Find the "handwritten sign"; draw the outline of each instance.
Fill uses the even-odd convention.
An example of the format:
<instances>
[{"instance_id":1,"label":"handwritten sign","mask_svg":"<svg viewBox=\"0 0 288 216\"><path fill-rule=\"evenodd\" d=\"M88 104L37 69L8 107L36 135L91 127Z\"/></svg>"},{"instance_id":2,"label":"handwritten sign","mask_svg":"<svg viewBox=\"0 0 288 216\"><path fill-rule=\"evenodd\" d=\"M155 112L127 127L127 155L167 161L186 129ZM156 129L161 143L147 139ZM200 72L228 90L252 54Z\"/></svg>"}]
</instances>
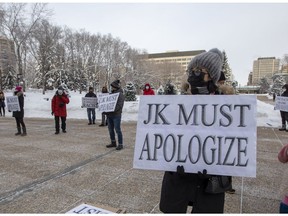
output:
<instances>
[{"instance_id":1,"label":"handwritten sign","mask_svg":"<svg viewBox=\"0 0 288 216\"><path fill-rule=\"evenodd\" d=\"M85 108L97 108L98 106L98 99L95 97L82 97L82 107Z\"/></svg>"},{"instance_id":2,"label":"handwritten sign","mask_svg":"<svg viewBox=\"0 0 288 216\"><path fill-rule=\"evenodd\" d=\"M257 127L256 120L256 96L252 95L169 95L160 96L159 95L151 97L140 96L140 100L136 136L133 165L134 168L154 170L176 171L178 165L182 165L187 173L196 173L206 168L208 174L213 174L237 176L256 177L256 131Z\"/></svg>"},{"instance_id":3,"label":"handwritten sign","mask_svg":"<svg viewBox=\"0 0 288 216\"><path fill-rule=\"evenodd\" d=\"M279 110L283 111L288 112L288 97L281 96L277 96L275 100L275 110Z\"/></svg>"},{"instance_id":4,"label":"handwritten sign","mask_svg":"<svg viewBox=\"0 0 288 216\"><path fill-rule=\"evenodd\" d=\"M19 103L18 96L7 96L6 99L8 111L9 110L13 112L14 111L21 111Z\"/></svg>"},{"instance_id":5,"label":"handwritten sign","mask_svg":"<svg viewBox=\"0 0 288 216\"><path fill-rule=\"evenodd\" d=\"M72 209L65 213L68 214L115 214L115 213L101 208L86 204L82 204Z\"/></svg>"},{"instance_id":6,"label":"handwritten sign","mask_svg":"<svg viewBox=\"0 0 288 216\"><path fill-rule=\"evenodd\" d=\"M119 91L118 93L110 94L103 95L99 97L98 102L99 105L98 110L101 112L113 112L115 109L117 101L119 96Z\"/></svg>"}]
</instances>

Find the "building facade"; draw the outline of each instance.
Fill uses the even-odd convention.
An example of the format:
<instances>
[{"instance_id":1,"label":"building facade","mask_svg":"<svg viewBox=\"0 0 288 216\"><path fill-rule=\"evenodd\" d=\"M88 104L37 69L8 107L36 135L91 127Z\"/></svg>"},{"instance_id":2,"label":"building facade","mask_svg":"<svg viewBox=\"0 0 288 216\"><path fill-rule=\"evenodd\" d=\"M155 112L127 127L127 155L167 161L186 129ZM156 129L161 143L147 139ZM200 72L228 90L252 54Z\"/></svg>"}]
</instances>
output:
<instances>
[{"instance_id":1,"label":"building facade","mask_svg":"<svg viewBox=\"0 0 288 216\"><path fill-rule=\"evenodd\" d=\"M269 83L272 84L272 77L274 74L279 72L280 63L280 59L276 59L275 57L261 57L263 58L259 58L253 62L252 81L251 85L259 85L261 78L265 78L266 77Z\"/></svg>"}]
</instances>

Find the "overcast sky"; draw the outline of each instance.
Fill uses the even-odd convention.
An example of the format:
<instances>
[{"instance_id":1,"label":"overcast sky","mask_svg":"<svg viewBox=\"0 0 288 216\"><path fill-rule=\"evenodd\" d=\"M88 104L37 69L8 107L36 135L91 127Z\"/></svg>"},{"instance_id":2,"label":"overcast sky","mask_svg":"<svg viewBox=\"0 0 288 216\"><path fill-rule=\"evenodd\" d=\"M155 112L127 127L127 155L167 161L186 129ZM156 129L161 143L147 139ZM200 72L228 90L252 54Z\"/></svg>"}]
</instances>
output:
<instances>
[{"instance_id":1,"label":"overcast sky","mask_svg":"<svg viewBox=\"0 0 288 216\"><path fill-rule=\"evenodd\" d=\"M149 53L157 53L172 50L186 51L203 49L207 51L212 48L216 47L221 50L225 50L228 58L229 63L236 80L243 86L247 83L249 72L252 71L253 61L260 57L274 57L282 59L284 54L288 54L288 3L244 3L240 4L234 3L134 3L130 2L122 3L99 3L49 3L48 7L54 11L52 18L52 22L61 26L65 25L75 30L85 29L91 33L100 33L103 35L111 33L114 38L118 37L123 41L127 42L132 48L144 49Z\"/></svg>"}]
</instances>

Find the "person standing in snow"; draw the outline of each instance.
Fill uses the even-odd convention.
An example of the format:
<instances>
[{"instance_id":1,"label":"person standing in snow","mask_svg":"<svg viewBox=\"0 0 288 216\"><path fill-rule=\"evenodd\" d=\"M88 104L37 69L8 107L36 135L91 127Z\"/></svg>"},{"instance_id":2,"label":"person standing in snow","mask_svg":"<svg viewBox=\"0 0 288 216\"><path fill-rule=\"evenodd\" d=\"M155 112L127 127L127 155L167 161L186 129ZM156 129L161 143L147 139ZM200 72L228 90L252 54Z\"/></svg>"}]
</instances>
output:
<instances>
[{"instance_id":1,"label":"person standing in snow","mask_svg":"<svg viewBox=\"0 0 288 216\"><path fill-rule=\"evenodd\" d=\"M178 166L176 172L166 171L164 174L162 184L159 208L164 213L186 213L188 205L193 206L192 213L223 213L224 209L225 193L214 194L205 192L210 176L205 169L197 172L199 173L185 173L184 166ZM214 94L217 83L220 77L221 69L223 62L223 55L221 51L215 48L195 56L188 65L188 79L187 81L190 87L191 94L198 94L205 95ZM193 100L192 96L191 100Z\"/></svg>"},{"instance_id":2,"label":"person standing in snow","mask_svg":"<svg viewBox=\"0 0 288 216\"><path fill-rule=\"evenodd\" d=\"M288 112L282 111L280 109L280 111L282 126L279 130L280 131L284 131L288 132L288 130L286 130L286 123L288 120ZM280 95L283 97L288 97L288 84L286 84L281 88L286 90Z\"/></svg>"},{"instance_id":3,"label":"person standing in snow","mask_svg":"<svg viewBox=\"0 0 288 216\"><path fill-rule=\"evenodd\" d=\"M155 95L155 93L153 89L151 87L149 83L146 83L143 90L143 95Z\"/></svg>"},{"instance_id":4,"label":"person standing in snow","mask_svg":"<svg viewBox=\"0 0 288 216\"><path fill-rule=\"evenodd\" d=\"M111 83L112 91L111 93L119 93L119 95L118 99L116 103L115 110L112 112L104 112L106 113L103 113L107 115L108 127L111 143L112 144L106 145L107 148L116 147L116 150L120 150L123 149L123 137L121 129L121 123L122 111L124 104L125 97L124 96L122 88L121 90L120 81L116 80ZM118 138L118 146L117 146L115 137L115 133L114 130L116 131Z\"/></svg>"},{"instance_id":5,"label":"person standing in snow","mask_svg":"<svg viewBox=\"0 0 288 216\"><path fill-rule=\"evenodd\" d=\"M66 119L67 115L66 104L70 103L69 102L69 99L65 92L64 91L62 86L60 86L56 92L52 99L51 106L52 111L51 114L54 115L55 123L55 130L56 130L55 134L59 134L60 130L60 117L61 119L61 128L63 133L66 133Z\"/></svg>"},{"instance_id":6,"label":"person standing in snow","mask_svg":"<svg viewBox=\"0 0 288 216\"><path fill-rule=\"evenodd\" d=\"M100 127L105 126L109 125L108 124L106 115L102 112L101 115L101 124L99 125ZM100 92L104 93L108 93L107 87L105 86L103 86L102 89L102 91Z\"/></svg>"},{"instance_id":7,"label":"person standing in snow","mask_svg":"<svg viewBox=\"0 0 288 216\"><path fill-rule=\"evenodd\" d=\"M95 108L87 108L87 112L88 120L89 121L88 125L91 125L92 123L95 124L96 116ZM89 87L89 92L84 96L87 97L96 97L97 100L97 97L95 93L94 94L94 89L93 87Z\"/></svg>"},{"instance_id":8,"label":"person standing in snow","mask_svg":"<svg viewBox=\"0 0 288 216\"><path fill-rule=\"evenodd\" d=\"M0 115L4 117L5 117L5 105L6 107L5 102L5 96L3 91L1 89L0 91ZM2 113L3 111L3 115Z\"/></svg>"},{"instance_id":9,"label":"person standing in snow","mask_svg":"<svg viewBox=\"0 0 288 216\"><path fill-rule=\"evenodd\" d=\"M15 89L14 94L14 96L17 96L18 98L20 109L20 111L13 111L12 116L15 118L17 127L17 133L15 133L16 137L17 135L26 136L27 134L26 127L24 121L24 95L21 86L17 86ZM22 131L23 133L21 135L21 125L22 127Z\"/></svg>"}]
</instances>

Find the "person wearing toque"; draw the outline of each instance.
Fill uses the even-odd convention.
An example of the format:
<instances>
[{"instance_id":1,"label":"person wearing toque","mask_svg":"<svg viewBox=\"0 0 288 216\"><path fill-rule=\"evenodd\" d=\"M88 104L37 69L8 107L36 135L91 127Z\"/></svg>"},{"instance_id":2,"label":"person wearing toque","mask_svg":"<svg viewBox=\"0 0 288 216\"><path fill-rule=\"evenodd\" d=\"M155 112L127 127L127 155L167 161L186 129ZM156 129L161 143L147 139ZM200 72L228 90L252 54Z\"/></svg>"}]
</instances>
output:
<instances>
[{"instance_id":1,"label":"person wearing toque","mask_svg":"<svg viewBox=\"0 0 288 216\"><path fill-rule=\"evenodd\" d=\"M110 85L112 89L111 93L119 93L119 95L118 99L116 103L115 110L112 112L105 112L104 114L108 115L107 116L108 127L111 143L111 144L105 146L108 148L116 147L116 150L120 150L123 149L123 137L121 129L121 123L122 111L124 104L124 100L125 100L123 92L120 85L120 80L114 80ZM115 135L115 131L116 131L118 139L118 144L117 146Z\"/></svg>"},{"instance_id":2,"label":"person wearing toque","mask_svg":"<svg viewBox=\"0 0 288 216\"><path fill-rule=\"evenodd\" d=\"M17 127L17 133L15 133L16 136L20 135L22 136L26 136L27 135L26 126L24 122L24 95L21 86L16 86L15 90L14 91L14 96L17 96L18 98L20 109L20 110L12 112L12 116L15 118ZM22 131L23 133L21 134L21 128L22 126Z\"/></svg>"},{"instance_id":3,"label":"person wearing toque","mask_svg":"<svg viewBox=\"0 0 288 216\"><path fill-rule=\"evenodd\" d=\"M159 207L163 213L187 213L187 206L192 206L192 213L224 213L225 192L215 194L204 192L211 175L205 170L199 170L198 173L185 173L184 166L177 166L177 172L165 171L162 183ZM223 63L223 57L222 53L219 49L215 48L195 56L188 65L187 73L188 77L187 82L189 84L189 88L185 85L185 90L189 89L192 95L207 95L214 94L215 88L220 77ZM193 96L191 96L191 100L193 100Z\"/></svg>"}]
</instances>

